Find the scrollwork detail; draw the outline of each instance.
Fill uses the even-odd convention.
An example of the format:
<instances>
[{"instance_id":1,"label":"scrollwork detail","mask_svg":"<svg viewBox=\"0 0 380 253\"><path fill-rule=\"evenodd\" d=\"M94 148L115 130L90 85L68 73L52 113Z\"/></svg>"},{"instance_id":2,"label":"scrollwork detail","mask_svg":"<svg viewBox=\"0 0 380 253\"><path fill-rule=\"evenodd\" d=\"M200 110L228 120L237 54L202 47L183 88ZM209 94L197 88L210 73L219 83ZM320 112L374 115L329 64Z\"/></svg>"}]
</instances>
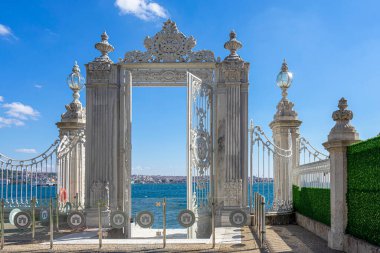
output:
<instances>
[{"instance_id":1,"label":"scrollwork detail","mask_svg":"<svg viewBox=\"0 0 380 253\"><path fill-rule=\"evenodd\" d=\"M152 37L147 36L144 41L144 45L147 51L146 52L138 51L133 51L127 52L122 60L123 63L155 62L215 62L214 52L207 50L203 50L194 52L191 50L195 47L196 43L195 39L191 36L187 37L181 32L178 29L175 22L168 20L164 23L162 30Z\"/></svg>"}]
</instances>

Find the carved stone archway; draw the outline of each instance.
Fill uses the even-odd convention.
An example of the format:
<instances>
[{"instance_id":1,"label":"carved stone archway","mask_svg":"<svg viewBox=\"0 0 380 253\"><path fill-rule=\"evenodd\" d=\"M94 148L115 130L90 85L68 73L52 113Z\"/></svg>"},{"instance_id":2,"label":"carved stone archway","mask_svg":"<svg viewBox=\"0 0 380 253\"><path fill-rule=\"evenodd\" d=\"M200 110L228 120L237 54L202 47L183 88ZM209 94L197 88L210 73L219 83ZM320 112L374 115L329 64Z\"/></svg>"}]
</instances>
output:
<instances>
[{"instance_id":1,"label":"carved stone archway","mask_svg":"<svg viewBox=\"0 0 380 253\"><path fill-rule=\"evenodd\" d=\"M192 51L197 41L192 37L188 37L181 33L173 21L169 20L164 23L162 30L152 37L146 37L144 44L146 51L132 51L125 54L124 58L115 63L109 58L108 53L113 51L113 46L109 44L107 34L102 34L102 41L94 45L102 54L87 65L86 104L87 127L86 168L86 208L90 216L95 207L93 203L96 196L108 196L106 215L108 210L124 210L130 214L131 210L131 187L130 183L131 169L131 86L186 86L188 90L188 153L187 160L188 190L187 194L188 208L194 210L199 216L206 215L209 201L215 201L219 209L226 210L230 208L246 206L247 169L248 111L248 74L249 64L243 61L235 52L243 45L236 39L236 34L231 32L229 41L225 42L225 48L231 52L223 61L216 61L213 52L208 50ZM203 219L204 226L199 226L191 233L201 237L210 236L208 221ZM207 191L206 198L202 199L196 193L206 185ZM196 106L196 101L203 100L202 107ZM207 183L201 182L202 176L211 182ZM96 184L97 194L90 190ZM197 180L196 187L192 186L193 180ZM87 222L91 226L91 218Z\"/></svg>"}]
</instances>

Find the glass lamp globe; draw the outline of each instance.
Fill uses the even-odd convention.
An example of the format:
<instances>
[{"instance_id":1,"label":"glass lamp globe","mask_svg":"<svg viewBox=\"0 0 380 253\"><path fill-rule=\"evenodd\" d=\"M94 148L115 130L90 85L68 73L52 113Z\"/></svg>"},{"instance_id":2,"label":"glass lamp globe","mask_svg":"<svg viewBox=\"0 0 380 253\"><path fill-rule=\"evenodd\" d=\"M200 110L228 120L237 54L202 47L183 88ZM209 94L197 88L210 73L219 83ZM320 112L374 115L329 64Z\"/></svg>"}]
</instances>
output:
<instances>
[{"instance_id":1,"label":"glass lamp globe","mask_svg":"<svg viewBox=\"0 0 380 253\"><path fill-rule=\"evenodd\" d=\"M293 74L292 73L288 71L288 68L286 63L284 59L283 65L282 63L281 71L277 76L277 81L276 79L277 86L281 88L282 89L286 89L290 87L292 82L293 76Z\"/></svg>"},{"instance_id":2,"label":"glass lamp globe","mask_svg":"<svg viewBox=\"0 0 380 253\"><path fill-rule=\"evenodd\" d=\"M74 91L78 91L82 89L84 85L85 81L84 77L80 74L80 70L79 67L75 61L75 64L72 70L72 72L67 78L67 83L70 88Z\"/></svg>"}]
</instances>

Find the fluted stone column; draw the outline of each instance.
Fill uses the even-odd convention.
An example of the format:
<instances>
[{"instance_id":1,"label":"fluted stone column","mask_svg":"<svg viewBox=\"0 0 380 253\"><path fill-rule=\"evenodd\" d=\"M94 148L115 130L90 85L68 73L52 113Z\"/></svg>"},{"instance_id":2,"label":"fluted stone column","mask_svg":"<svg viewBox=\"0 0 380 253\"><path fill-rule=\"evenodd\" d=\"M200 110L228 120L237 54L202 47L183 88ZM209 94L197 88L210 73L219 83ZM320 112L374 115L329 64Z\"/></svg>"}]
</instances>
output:
<instances>
[{"instance_id":1,"label":"fluted stone column","mask_svg":"<svg viewBox=\"0 0 380 253\"><path fill-rule=\"evenodd\" d=\"M85 204L87 216L87 224L90 226L97 226L97 208L99 200L104 205L103 216L103 220L104 226L109 225L109 219L110 211L118 209L130 213L129 205L125 202L130 200L130 190L128 164L130 164L130 158L127 151L130 149L128 133L130 133L130 122L128 118L130 110L130 100L127 95L130 94L128 89L131 83L131 76L127 75L126 71L121 71L119 66L113 63L107 54L113 51L113 47L108 42L108 36L104 32L101 37L103 40L94 46L103 54L87 65L86 102L87 120L86 176L86 195Z\"/></svg>"},{"instance_id":2,"label":"fluted stone column","mask_svg":"<svg viewBox=\"0 0 380 253\"><path fill-rule=\"evenodd\" d=\"M85 108L83 108L79 98L79 90L73 92L73 101L65 106L66 112L61 115L61 121L56 123L59 130L59 137L61 142L70 143L68 144L77 143L71 147L68 152L65 150L61 151L66 154L62 158L58 157L58 166L57 170L58 174L58 190L65 189L67 193L67 201L75 204L77 200L79 205L83 205L85 196L85 146L84 139L85 141L86 114ZM79 66L75 63L73 69L73 73L80 73ZM78 195L78 199L74 198Z\"/></svg>"},{"instance_id":3,"label":"fluted stone column","mask_svg":"<svg viewBox=\"0 0 380 253\"><path fill-rule=\"evenodd\" d=\"M275 145L284 150L292 149L292 157L289 158L278 155L274 155L274 201L292 201L292 172L293 166L297 166L299 163L299 128L302 122L298 118L297 112L293 109L294 105L287 97L287 93L286 91L289 87L291 83L291 74L288 70L286 62L284 61L279 75L289 75L290 79L287 87L283 87L282 98L277 107L277 111L274 116L274 120L270 123L270 127L273 133L273 138ZM278 150L282 155L286 155L284 153Z\"/></svg>"},{"instance_id":4,"label":"fluted stone column","mask_svg":"<svg viewBox=\"0 0 380 253\"><path fill-rule=\"evenodd\" d=\"M332 117L336 124L331 130L328 136L328 141L323 144L330 154L330 194L331 216L331 229L328 236L328 246L333 249L338 250L343 250L344 235L347 224L347 205L346 201L347 185L347 146L359 141L359 135L350 123L353 117L352 111L346 109L347 107L347 100L343 98L339 101L338 110L333 113Z\"/></svg>"},{"instance_id":5,"label":"fluted stone column","mask_svg":"<svg viewBox=\"0 0 380 253\"><path fill-rule=\"evenodd\" d=\"M236 34L232 31L230 34L230 40L225 43L224 47L231 52L223 61L216 64L216 78L217 82L216 95L216 136L218 145L217 149L216 174L216 202L218 206L231 207L247 207L248 163L248 77L249 65L235 52L243 46L236 38Z\"/></svg>"}]
</instances>

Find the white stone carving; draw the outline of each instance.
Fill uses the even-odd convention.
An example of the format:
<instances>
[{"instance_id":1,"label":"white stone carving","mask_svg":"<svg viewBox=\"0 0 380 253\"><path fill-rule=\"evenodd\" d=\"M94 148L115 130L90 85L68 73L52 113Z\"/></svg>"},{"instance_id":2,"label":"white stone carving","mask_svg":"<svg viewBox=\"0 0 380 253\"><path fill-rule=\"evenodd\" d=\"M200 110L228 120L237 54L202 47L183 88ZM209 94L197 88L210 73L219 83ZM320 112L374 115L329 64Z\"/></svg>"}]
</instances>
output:
<instances>
[{"instance_id":1,"label":"white stone carving","mask_svg":"<svg viewBox=\"0 0 380 253\"><path fill-rule=\"evenodd\" d=\"M215 62L214 53L208 50L204 50L193 52L192 50L196 43L195 39L191 36L187 37L177 29L176 23L169 19L165 22L161 31L151 38L147 36L144 41L144 45L147 50L145 53L137 50L128 52L126 53L122 62L125 63L150 62Z\"/></svg>"},{"instance_id":2,"label":"white stone carving","mask_svg":"<svg viewBox=\"0 0 380 253\"><path fill-rule=\"evenodd\" d=\"M103 62L99 62L93 61L95 62L89 63L89 67L88 68L90 72L99 71L110 71L111 69L111 63Z\"/></svg>"},{"instance_id":3,"label":"white stone carving","mask_svg":"<svg viewBox=\"0 0 380 253\"><path fill-rule=\"evenodd\" d=\"M228 41L224 44L224 48L229 50L230 51L230 55L228 55L225 59L225 61L242 61L241 57L236 53L237 51L238 50L242 48L242 43L236 39L236 35L235 31L232 30L230 33L230 40Z\"/></svg>"},{"instance_id":4,"label":"white stone carving","mask_svg":"<svg viewBox=\"0 0 380 253\"><path fill-rule=\"evenodd\" d=\"M104 32L101 36L101 41L95 44L95 48L101 52L101 56L97 57L94 61L96 62L109 63L113 63L113 61L109 58L108 53L114 51L114 47L110 44L109 45L108 38L109 38L106 32Z\"/></svg>"},{"instance_id":5,"label":"white stone carving","mask_svg":"<svg viewBox=\"0 0 380 253\"><path fill-rule=\"evenodd\" d=\"M332 130L333 132L345 129L352 130L354 130L354 127L350 124L350 120L352 120L353 116L353 112L350 110L346 110L347 106L348 107L346 99L342 97L339 101L339 102L338 106L339 110L333 112L332 117L335 122L336 120L336 125L334 126Z\"/></svg>"},{"instance_id":6,"label":"white stone carving","mask_svg":"<svg viewBox=\"0 0 380 253\"><path fill-rule=\"evenodd\" d=\"M225 183L225 191L224 206L240 206L241 202L242 186L242 180L234 180L226 182Z\"/></svg>"},{"instance_id":7,"label":"white stone carving","mask_svg":"<svg viewBox=\"0 0 380 253\"><path fill-rule=\"evenodd\" d=\"M186 85L187 75L187 71L190 71L186 69L132 69L131 71L134 85L141 85L148 84L154 86L154 84L162 85L163 84L172 84L173 86L177 86ZM198 77L205 83L213 83L213 79L214 77L213 73L213 69L191 69L191 72Z\"/></svg>"},{"instance_id":8,"label":"white stone carving","mask_svg":"<svg viewBox=\"0 0 380 253\"><path fill-rule=\"evenodd\" d=\"M69 120L85 120L86 117L85 110L82 106L82 104L78 101L73 101L72 103L65 105L65 107L67 111L61 115L61 117L62 121Z\"/></svg>"},{"instance_id":9,"label":"white stone carving","mask_svg":"<svg viewBox=\"0 0 380 253\"><path fill-rule=\"evenodd\" d=\"M206 111L202 108L197 108L197 115L199 122L199 124L196 129L191 129L192 148L193 152L191 152L192 156L192 166L196 168L201 176L203 176L205 172L210 166L211 157L210 146L210 141L211 141L209 132L204 128L204 120L206 116Z\"/></svg>"},{"instance_id":10,"label":"white stone carving","mask_svg":"<svg viewBox=\"0 0 380 253\"><path fill-rule=\"evenodd\" d=\"M90 189L91 189L90 202L92 207L96 207L99 202L99 201L103 203L106 208L107 208L111 205L109 205L110 195L109 196L110 189L109 182L107 181L103 182L99 181L94 181L96 182L93 182Z\"/></svg>"}]
</instances>

